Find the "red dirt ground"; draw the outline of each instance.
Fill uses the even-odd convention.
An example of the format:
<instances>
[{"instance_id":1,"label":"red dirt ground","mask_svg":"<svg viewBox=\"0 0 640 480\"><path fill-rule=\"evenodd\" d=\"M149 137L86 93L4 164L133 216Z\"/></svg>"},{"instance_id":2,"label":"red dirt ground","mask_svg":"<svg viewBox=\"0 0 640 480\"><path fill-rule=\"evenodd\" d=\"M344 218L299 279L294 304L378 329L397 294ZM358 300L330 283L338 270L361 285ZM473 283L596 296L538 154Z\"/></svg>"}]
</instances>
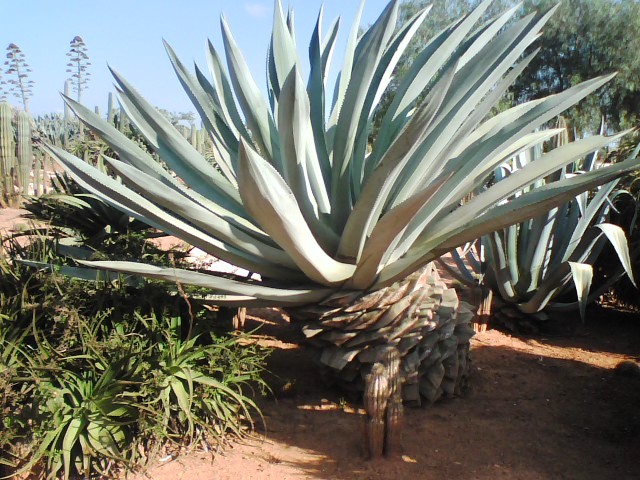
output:
<instances>
[{"instance_id":1,"label":"red dirt ground","mask_svg":"<svg viewBox=\"0 0 640 480\"><path fill-rule=\"evenodd\" d=\"M623 376L613 369L620 361L640 359L640 317L597 307L591 310L588 323L563 336L540 338L513 336L491 329L472 339L473 360L471 386L463 397L420 409L406 409L401 456L372 463L363 459L362 437L364 417L360 408L323 384L303 350L291 342L293 335L284 316L277 310L252 310L246 328L262 325L261 334L274 337L268 343L275 347L270 363L275 398L263 398L260 403L266 422L266 431L259 430L256 439L234 444L213 458L210 454L192 453L162 464L158 462L147 471L146 478L158 480L190 479L215 480L319 479L333 480L378 479L524 480L557 479L595 480L640 479L640 378Z\"/></svg>"},{"instance_id":2,"label":"red dirt ground","mask_svg":"<svg viewBox=\"0 0 640 480\"><path fill-rule=\"evenodd\" d=\"M426 408L406 410L401 456L374 462L365 461L361 442L364 418L358 406L323 384L304 352L292 342L293 335L286 320L278 310L264 309L250 311L247 330L262 324L259 334L270 337L265 342L275 347L270 360L270 382L277 395L259 400L265 419L266 429L259 428L254 439L234 443L216 455L194 452L163 462L154 460L145 474L132 477L136 480L150 479L159 480L257 480L278 479L354 480L358 479L539 480L573 479L580 480L640 480L640 378L621 375L613 369L622 360L640 360L640 316L594 306L589 313L588 322L561 336L545 337L514 336L493 329L477 335L472 341L473 359L471 385L463 397L442 402ZM0 210L0 227L13 213Z\"/></svg>"}]
</instances>

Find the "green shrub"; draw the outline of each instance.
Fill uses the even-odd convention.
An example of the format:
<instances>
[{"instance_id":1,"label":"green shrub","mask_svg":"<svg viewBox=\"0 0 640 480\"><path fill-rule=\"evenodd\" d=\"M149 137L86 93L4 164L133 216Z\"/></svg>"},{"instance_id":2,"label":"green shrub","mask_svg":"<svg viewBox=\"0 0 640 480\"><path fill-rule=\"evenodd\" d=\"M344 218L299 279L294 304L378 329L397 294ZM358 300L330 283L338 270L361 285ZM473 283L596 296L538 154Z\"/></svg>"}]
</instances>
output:
<instances>
[{"instance_id":1,"label":"green shrub","mask_svg":"<svg viewBox=\"0 0 640 480\"><path fill-rule=\"evenodd\" d=\"M63 263L48 238L36 236L24 247L15 239L3 242L5 250L0 257L0 384L2 422L0 436L0 464L8 466L13 473L35 470L50 478L95 474L111 475L115 468L137 468L149 455L149 450L169 444L175 449L185 445L223 443L229 435L244 435L259 412L247 387L267 388L260 376L263 371L267 351L236 335L218 336L202 333L211 330L211 316L200 304L159 283L145 282L137 289L122 282L89 282L71 279L46 270L38 270L18 260L31 257L42 263Z\"/></svg>"}]
</instances>

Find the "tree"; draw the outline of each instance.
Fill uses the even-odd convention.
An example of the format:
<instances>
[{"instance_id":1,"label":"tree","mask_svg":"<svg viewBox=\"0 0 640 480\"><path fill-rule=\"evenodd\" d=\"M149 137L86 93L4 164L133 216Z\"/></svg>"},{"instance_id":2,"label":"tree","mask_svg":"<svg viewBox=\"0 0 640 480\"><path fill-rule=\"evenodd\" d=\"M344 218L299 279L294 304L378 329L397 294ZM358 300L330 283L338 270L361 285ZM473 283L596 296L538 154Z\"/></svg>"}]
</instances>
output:
<instances>
[{"instance_id":1,"label":"tree","mask_svg":"<svg viewBox=\"0 0 640 480\"><path fill-rule=\"evenodd\" d=\"M564 114L578 135L597 132L603 115L610 131L637 125L640 119L640 24L640 3L636 0L564 0L546 25L544 34L535 46L540 52L516 81L502 102L506 104L520 103L557 93L582 81L617 70L618 76L596 95L584 100ZM400 78L415 60L418 49L461 15L467 13L478 4L479 0L436 0L423 26L414 39L394 73ZM428 2L424 0L404 0L398 22L403 25ZM558 4L558 0L525 0L522 8L523 12L546 11ZM497 0L487 13L488 18L508 6L514 6L517 2L510 0ZM383 109L393 94L393 89L382 104Z\"/></svg>"},{"instance_id":2,"label":"tree","mask_svg":"<svg viewBox=\"0 0 640 480\"><path fill-rule=\"evenodd\" d=\"M16 44L12 43L7 47L7 52L5 64L6 67L5 74L11 76L5 83L9 85L8 92L12 94L17 98L21 99L24 110L28 112L29 97L33 94L32 90L34 82L28 78L28 74L31 70L25 59L25 55Z\"/></svg>"},{"instance_id":3,"label":"tree","mask_svg":"<svg viewBox=\"0 0 640 480\"><path fill-rule=\"evenodd\" d=\"M584 80L615 71L619 72L617 77L598 93L574 107L565 114L579 134L598 131L602 115L606 119L608 129L615 130L637 125L640 119L640 11L640 3L636 0L564 0L558 10L548 23L539 44L541 51L514 85L512 91L515 101L520 102L543 97L566 89ZM546 10L556 4L556 0L525 0L524 10Z\"/></svg>"},{"instance_id":4,"label":"tree","mask_svg":"<svg viewBox=\"0 0 640 480\"><path fill-rule=\"evenodd\" d=\"M67 66L67 72L72 74L69 78L74 91L77 93L76 97L78 102L81 102L82 93L85 88L91 74L88 70L88 68L91 64L88 57L86 44L80 36L75 36L70 43L70 50L66 55L71 58Z\"/></svg>"}]
</instances>

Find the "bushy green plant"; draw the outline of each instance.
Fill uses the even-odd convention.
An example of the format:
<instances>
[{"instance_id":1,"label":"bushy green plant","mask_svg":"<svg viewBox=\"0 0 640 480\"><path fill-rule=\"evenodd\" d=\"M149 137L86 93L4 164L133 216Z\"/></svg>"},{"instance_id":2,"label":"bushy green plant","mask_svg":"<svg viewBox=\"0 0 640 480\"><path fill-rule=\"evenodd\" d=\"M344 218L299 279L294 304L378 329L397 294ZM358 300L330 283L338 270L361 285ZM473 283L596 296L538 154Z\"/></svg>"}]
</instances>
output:
<instances>
[{"instance_id":1,"label":"bushy green plant","mask_svg":"<svg viewBox=\"0 0 640 480\"><path fill-rule=\"evenodd\" d=\"M61 473L65 480L75 471L87 477L96 471L106 475L113 462L126 463L126 453L130 448L132 437L136 432L133 427L139 414L135 404L136 393L131 388L131 377L135 378L136 368L129 357L104 364L88 353L84 358L82 369L75 370L68 364L56 362L57 366L48 366L50 359L31 359L28 366L35 386L33 401L38 409L34 412L33 447L29 453L29 461L19 468L19 472L28 472L36 465L44 463L48 478L57 478ZM43 356L41 345L38 354Z\"/></svg>"},{"instance_id":2,"label":"bushy green plant","mask_svg":"<svg viewBox=\"0 0 640 480\"><path fill-rule=\"evenodd\" d=\"M0 261L3 274L0 279L0 386L3 430L0 436L0 462L9 466L12 472L40 471L43 477L54 478L99 473L110 476L119 468L134 468L145 460L140 452L168 443L179 446L200 442L223 443L229 435L244 435L258 409L246 388L256 385L266 387L261 379L266 351L237 336L217 337L206 333L211 327L203 325L212 321L195 301L187 305L184 297L152 281L135 289L118 282L83 282L31 267L18 259L32 257L42 265L58 261L55 250L45 236L36 237L29 243L7 240ZM181 316L191 320L183 326Z\"/></svg>"},{"instance_id":3,"label":"bushy green plant","mask_svg":"<svg viewBox=\"0 0 640 480\"><path fill-rule=\"evenodd\" d=\"M150 357L149 370L144 388L147 394L142 400L146 407L148 424L164 438L180 442L186 438L192 441L197 437L206 440L211 437L217 442L223 441L223 433L231 431L241 437L244 419L253 424L251 411L258 411L256 404L242 393L241 387L257 380L263 368L261 364L264 357L260 350L248 346L238 349L235 338L219 338L210 344L202 344L202 336L181 337L182 323L180 317L173 317L161 329L161 340L153 345L154 352ZM157 322L156 318L141 319L147 331L155 331L150 323Z\"/></svg>"}]
</instances>

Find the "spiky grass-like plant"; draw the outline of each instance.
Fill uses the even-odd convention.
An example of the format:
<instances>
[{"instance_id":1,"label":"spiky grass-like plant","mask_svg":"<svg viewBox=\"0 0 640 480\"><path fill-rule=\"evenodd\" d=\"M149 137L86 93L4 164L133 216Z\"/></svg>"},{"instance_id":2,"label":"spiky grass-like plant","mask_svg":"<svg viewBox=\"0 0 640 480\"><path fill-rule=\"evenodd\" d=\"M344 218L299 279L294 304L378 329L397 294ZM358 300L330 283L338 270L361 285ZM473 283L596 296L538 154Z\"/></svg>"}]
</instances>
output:
<instances>
[{"instance_id":1,"label":"spiky grass-like plant","mask_svg":"<svg viewBox=\"0 0 640 480\"><path fill-rule=\"evenodd\" d=\"M292 14L286 17L276 0L272 38L268 53L267 100L253 80L225 19L221 21L227 70L213 44L208 43L209 78L198 67L192 75L167 44L167 51L178 77L202 119L216 149L216 166L206 161L173 126L120 75L114 71L121 105L160 158L160 163L84 106L66 99L79 118L118 153L119 159L106 159L122 184L59 148L45 147L82 186L125 212L233 264L261 274L262 282L130 262L92 262L91 266L211 288L221 304L285 306L303 324L304 335L317 347L319 361L343 382L362 388L363 373L390 348L398 350L402 359L405 398L417 401L455 393L466 372L470 314L459 314L456 292L446 289L429 263L444 253L482 235L545 212L587 190L638 167L638 161L629 161L573 178L565 178L526 192L506 204L503 200L576 159L606 145L618 137L594 136L559 148L463 204L462 200L485 184L488 176L505 160L549 138L554 132L535 129L610 80L611 75L587 81L559 94L514 107L495 116L489 116L494 105L535 54L526 53L554 10L513 19L519 6L482 23L489 0L484 1L472 13L435 35L423 48L404 78L398 80L395 96L383 118L377 138L369 143L372 116L405 47L429 11L425 8L397 30L398 0L391 1L374 24L359 36L359 14L348 38L342 69L326 116L325 84L339 23L332 24L326 37L322 36L320 15L309 46L310 74L305 83L296 47Z\"/></svg>"}]
</instances>

